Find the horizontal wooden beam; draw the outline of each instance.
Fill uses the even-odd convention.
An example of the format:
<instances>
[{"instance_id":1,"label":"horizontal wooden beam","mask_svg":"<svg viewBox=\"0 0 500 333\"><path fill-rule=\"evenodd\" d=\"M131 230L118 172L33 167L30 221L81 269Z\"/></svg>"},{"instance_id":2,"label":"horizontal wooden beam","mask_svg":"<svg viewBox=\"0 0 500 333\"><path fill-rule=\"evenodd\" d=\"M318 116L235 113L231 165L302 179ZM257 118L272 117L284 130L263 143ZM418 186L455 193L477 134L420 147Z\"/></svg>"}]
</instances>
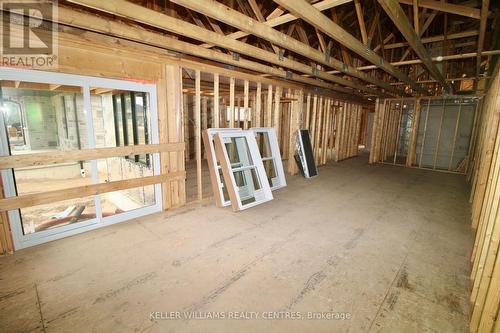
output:
<instances>
[{"instance_id":1,"label":"horizontal wooden beam","mask_svg":"<svg viewBox=\"0 0 500 333\"><path fill-rule=\"evenodd\" d=\"M477 36L480 32L477 30L469 30L471 31L467 31L456 33L450 34L446 36L446 40L452 40L457 39ZM422 44L437 42L445 40L445 36L444 35L440 35L438 36L434 36L422 38L421 39ZM384 46L384 50L409 46L408 42L399 42L397 43L393 43L385 45Z\"/></svg>"},{"instance_id":2,"label":"horizontal wooden beam","mask_svg":"<svg viewBox=\"0 0 500 333\"><path fill-rule=\"evenodd\" d=\"M388 83L370 76L365 73L358 71L354 68L346 65L340 61L321 52L293 38L247 16L221 3L214 0L206 0L202 1L192 0L172 0L170 1L190 9L197 11L203 14L264 39L274 44L294 52L323 65L335 68L341 71L345 74L353 76L365 81L372 83L392 93L399 94L404 94L404 92L392 88ZM316 11L321 12L312 7Z\"/></svg>"},{"instance_id":3,"label":"horizontal wooden beam","mask_svg":"<svg viewBox=\"0 0 500 333\"><path fill-rule=\"evenodd\" d=\"M448 13L464 16L476 19L480 19L480 10L476 8L471 7L452 3L448 2L433 0L418 0L418 6L421 7ZM413 0L397 0L401 3L408 5L413 5Z\"/></svg>"},{"instance_id":4,"label":"horizontal wooden beam","mask_svg":"<svg viewBox=\"0 0 500 333\"><path fill-rule=\"evenodd\" d=\"M392 66L381 57L345 30L322 13L313 7L305 0L274 0L274 1L312 25L360 56L402 81L406 82L417 92L427 94L427 91L417 84L405 74ZM337 69L345 73L342 69ZM383 85L378 86L383 87Z\"/></svg>"},{"instance_id":5,"label":"horizontal wooden beam","mask_svg":"<svg viewBox=\"0 0 500 333\"><path fill-rule=\"evenodd\" d=\"M473 52L467 53L458 54L443 56L432 57L432 61L435 62L449 61L456 60L472 58L477 57L477 52ZM390 63L394 66L401 66L408 65L421 64L423 60L417 59L408 60L395 62ZM490 51L483 51L480 56L485 56L498 55L500 54L500 50L494 50ZM357 67L358 70L372 70L378 68L374 65L363 66ZM403 84L403 82L399 82L398 85ZM331 72L334 73L339 73L337 72Z\"/></svg>"},{"instance_id":6,"label":"horizontal wooden beam","mask_svg":"<svg viewBox=\"0 0 500 333\"><path fill-rule=\"evenodd\" d=\"M5 211L23 208L52 203L65 200L85 197L110 192L162 183L172 180L176 180L185 178L185 171L180 171L161 175L144 177L98 184L94 184L65 189L55 190L46 192L30 194L6 198L0 200L0 211Z\"/></svg>"},{"instance_id":7,"label":"horizontal wooden beam","mask_svg":"<svg viewBox=\"0 0 500 333\"><path fill-rule=\"evenodd\" d=\"M75 150L61 150L50 152L3 156L0 157L0 169L6 169L45 165L101 159L107 158L165 152L182 152L185 148L185 143L171 143L167 144L158 144L138 145L115 147Z\"/></svg>"},{"instance_id":8,"label":"horizontal wooden beam","mask_svg":"<svg viewBox=\"0 0 500 333\"><path fill-rule=\"evenodd\" d=\"M281 58L273 53L245 43L240 41L235 40L184 21L177 19L156 11L122 0L110 0L106 1L92 0L68 0L71 2L84 6L126 18L135 21L201 41L207 42L232 51L250 56L279 66L284 67L303 73L310 74L312 70L310 66L287 58ZM323 71L318 71L316 76L324 80L350 87L357 90L362 90L380 96L381 92L342 78L328 74ZM176 43L178 48L189 54L206 54L208 51L214 57L213 60L221 59L224 55L220 52L205 49L192 44L186 43L181 44ZM285 77L294 80L302 80L292 73L283 71ZM135 32L136 36L133 40L137 40L137 34L141 37L146 36L151 37L146 30L138 30L142 33ZM231 64L243 64L245 59L229 57L232 58ZM67 20L63 15L59 15L61 20L66 20L67 24L77 20L82 24L78 17L73 17L71 21ZM108 25L117 26L117 22L105 20ZM345 93L352 92L341 87L337 90ZM119 35L122 33L117 29L113 29L115 35ZM173 48L174 42L172 45L166 44L161 47ZM274 76L277 71L272 71ZM88 28L92 31L92 26ZM230 60L226 56L224 59ZM100 29L106 29L104 26ZM336 89L332 87L329 89Z\"/></svg>"},{"instance_id":9,"label":"horizontal wooden beam","mask_svg":"<svg viewBox=\"0 0 500 333\"><path fill-rule=\"evenodd\" d=\"M290 13L289 13L278 16L270 18L263 23L271 27L274 27L297 20L297 17ZM352 0L323 0L312 5L319 10L322 11L347 3L354 1ZM243 31L236 31L238 32L231 33L225 36L235 39L239 39L250 35L250 33ZM202 47L208 48L213 47L213 45L207 44L203 44Z\"/></svg>"}]
</instances>

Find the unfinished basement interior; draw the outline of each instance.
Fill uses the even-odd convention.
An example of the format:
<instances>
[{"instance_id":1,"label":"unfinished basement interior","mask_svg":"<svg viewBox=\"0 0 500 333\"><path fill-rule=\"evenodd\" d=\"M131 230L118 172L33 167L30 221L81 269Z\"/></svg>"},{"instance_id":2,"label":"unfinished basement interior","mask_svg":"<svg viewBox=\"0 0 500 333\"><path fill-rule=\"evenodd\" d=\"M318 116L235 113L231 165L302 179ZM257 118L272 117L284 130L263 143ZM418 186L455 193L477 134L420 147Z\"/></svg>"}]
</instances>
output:
<instances>
[{"instance_id":1,"label":"unfinished basement interior","mask_svg":"<svg viewBox=\"0 0 500 333\"><path fill-rule=\"evenodd\" d=\"M500 333L500 2L487 0L1 0L0 119L0 332L284 332L461 332Z\"/></svg>"}]
</instances>

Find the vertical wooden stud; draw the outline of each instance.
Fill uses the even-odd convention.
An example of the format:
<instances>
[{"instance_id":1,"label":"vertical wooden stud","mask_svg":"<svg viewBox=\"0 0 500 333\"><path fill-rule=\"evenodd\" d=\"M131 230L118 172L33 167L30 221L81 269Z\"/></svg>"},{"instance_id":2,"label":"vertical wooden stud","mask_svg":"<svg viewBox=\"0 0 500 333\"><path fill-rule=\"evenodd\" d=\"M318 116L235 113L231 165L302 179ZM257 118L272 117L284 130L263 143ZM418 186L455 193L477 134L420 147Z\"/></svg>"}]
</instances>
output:
<instances>
[{"instance_id":1,"label":"vertical wooden stud","mask_svg":"<svg viewBox=\"0 0 500 333\"><path fill-rule=\"evenodd\" d=\"M218 73L214 73L214 89L213 110L213 127L215 128L219 128L220 126L220 104L219 87L219 75Z\"/></svg>"},{"instance_id":2,"label":"vertical wooden stud","mask_svg":"<svg viewBox=\"0 0 500 333\"><path fill-rule=\"evenodd\" d=\"M234 128L235 126L235 78L231 76L230 81L230 97L229 113L230 111L229 118L229 128Z\"/></svg>"}]
</instances>

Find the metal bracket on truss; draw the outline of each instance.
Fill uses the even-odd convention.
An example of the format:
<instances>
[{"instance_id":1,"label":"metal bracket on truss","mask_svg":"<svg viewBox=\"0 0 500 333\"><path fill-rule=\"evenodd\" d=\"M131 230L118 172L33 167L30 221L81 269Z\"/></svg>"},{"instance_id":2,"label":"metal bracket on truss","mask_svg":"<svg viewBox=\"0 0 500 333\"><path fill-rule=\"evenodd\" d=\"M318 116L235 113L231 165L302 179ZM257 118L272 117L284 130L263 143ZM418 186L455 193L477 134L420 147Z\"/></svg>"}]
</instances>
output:
<instances>
[{"instance_id":1,"label":"metal bracket on truss","mask_svg":"<svg viewBox=\"0 0 500 333\"><path fill-rule=\"evenodd\" d=\"M317 76L319 75L319 71L317 67L315 66L317 65L315 65L311 67L311 71L313 76Z\"/></svg>"},{"instance_id":2,"label":"metal bracket on truss","mask_svg":"<svg viewBox=\"0 0 500 333\"><path fill-rule=\"evenodd\" d=\"M285 53L284 49L280 49L278 53L278 59L281 61L285 60L284 59L284 51Z\"/></svg>"},{"instance_id":3,"label":"metal bracket on truss","mask_svg":"<svg viewBox=\"0 0 500 333\"><path fill-rule=\"evenodd\" d=\"M240 54L236 52L233 52L232 54L233 60L238 61L239 61L240 57Z\"/></svg>"},{"instance_id":4,"label":"metal bracket on truss","mask_svg":"<svg viewBox=\"0 0 500 333\"><path fill-rule=\"evenodd\" d=\"M346 63L342 63L342 70L343 72L347 72L348 68L348 65Z\"/></svg>"},{"instance_id":5,"label":"metal bracket on truss","mask_svg":"<svg viewBox=\"0 0 500 333\"><path fill-rule=\"evenodd\" d=\"M290 71L286 71L286 78L288 79L292 79L293 77L293 73Z\"/></svg>"},{"instance_id":6,"label":"metal bracket on truss","mask_svg":"<svg viewBox=\"0 0 500 333\"><path fill-rule=\"evenodd\" d=\"M224 64L223 66L225 69L234 70L235 67L232 65L228 64Z\"/></svg>"},{"instance_id":7,"label":"metal bracket on truss","mask_svg":"<svg viewBox=\"0 0 500 333\"><path fill-rule=\"evenodd\" d=\"M181 58L184 54L176 51L168 51L169 55L171 55L177 58Z\"/></svg>"},{"instance_id":8,"label":"metal bracket on truss","mask_svg":"<svg viewBox=\"0 0 500 333\"><path fill-rule=\"evenodd\" d=\"M330 61L331 53L331 49L327 49L325 52L325 61L328 62Z\"/></svg>"}]
</instances>

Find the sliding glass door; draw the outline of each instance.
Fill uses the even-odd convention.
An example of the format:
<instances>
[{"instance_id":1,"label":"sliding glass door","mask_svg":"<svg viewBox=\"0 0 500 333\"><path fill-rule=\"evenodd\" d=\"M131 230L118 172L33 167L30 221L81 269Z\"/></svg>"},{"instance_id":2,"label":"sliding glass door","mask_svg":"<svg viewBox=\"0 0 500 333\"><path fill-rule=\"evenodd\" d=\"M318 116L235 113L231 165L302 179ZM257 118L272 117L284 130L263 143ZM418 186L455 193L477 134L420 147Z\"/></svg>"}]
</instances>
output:
<instances>
[{"instance_id":1,"label":"sliding glass door","mask_svg":"<svg viewBox=\"0 0 500 333\"><path fill-rule=\"evenodd\" d=\"M76 150L158 143L155 85L125 81L45 72L4 68L0 70L1 89L0 102L0 133L1 137L0 156L40 153L49 155L60 150ZM8 212L16 249L26 247L161 210L161 186L157 184L85 197L32 206ZM151 176L159 174L159 154L146 154L67 163L33 165L1 171L7 197L38 193L44 193L94 184Z\"/></svg>"}]
</instances>

